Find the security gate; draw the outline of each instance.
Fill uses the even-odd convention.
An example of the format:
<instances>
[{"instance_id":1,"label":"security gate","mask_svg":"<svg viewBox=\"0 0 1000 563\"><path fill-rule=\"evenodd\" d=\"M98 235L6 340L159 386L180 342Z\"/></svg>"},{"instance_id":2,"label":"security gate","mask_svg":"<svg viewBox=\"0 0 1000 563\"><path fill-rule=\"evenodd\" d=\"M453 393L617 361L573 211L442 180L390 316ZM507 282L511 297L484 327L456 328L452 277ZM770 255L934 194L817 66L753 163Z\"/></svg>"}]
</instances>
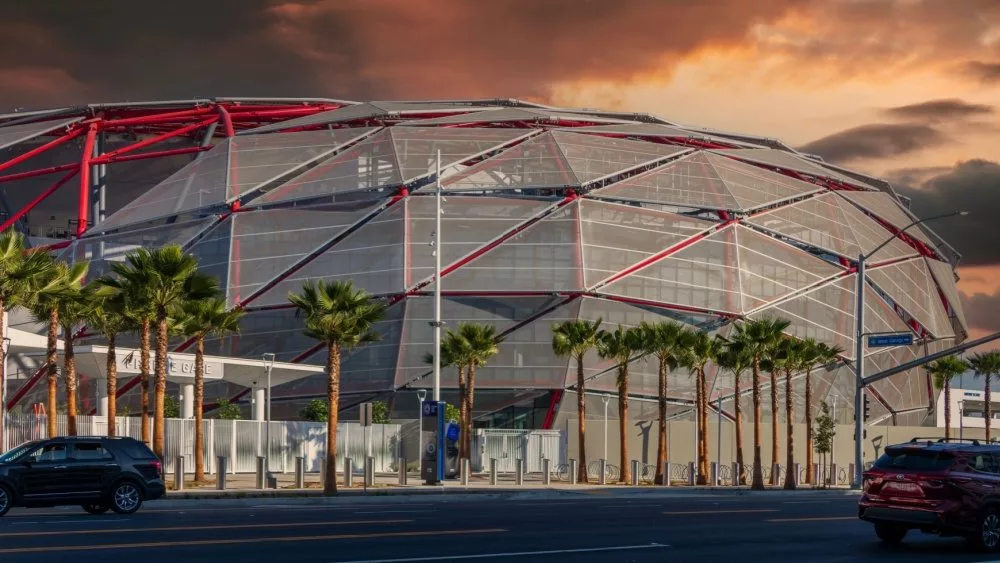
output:
<instances>
[{"instance_id":1,"label":"security gate","mask_svg":"<svg viewBox=\"0 0 1000 563\"><path fill-rule=\"evenodd\" d=\"M474 437L473 452L479 452L479 456L473 455L473 471L487 471L491 459L497 459L497 472L512 473L516 470L516 459L525 459L527 473L540 473L542 469L542 459L549 459L553 467L565 463L563 443L564 439L562 432L555 430L523 430L479 429Z\"/></svg>"}]
</instances>

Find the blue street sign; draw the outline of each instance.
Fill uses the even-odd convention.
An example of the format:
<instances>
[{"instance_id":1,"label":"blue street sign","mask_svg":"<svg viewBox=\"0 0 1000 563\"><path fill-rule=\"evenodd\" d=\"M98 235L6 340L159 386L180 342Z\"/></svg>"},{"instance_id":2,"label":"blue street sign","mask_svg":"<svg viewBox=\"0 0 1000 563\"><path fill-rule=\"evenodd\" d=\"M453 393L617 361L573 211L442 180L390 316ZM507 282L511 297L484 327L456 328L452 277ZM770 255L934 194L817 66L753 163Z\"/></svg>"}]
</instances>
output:
<instances>
[{"instance_id":1,"label":"blue street sign","mask_svg":"<svg viewBox=\"0 0 1000 563\"><path fill-rule=\"evenodd\" d=\"M914 343L914 337L913 333L900 333L894 334L872 335L868 337L868 347L874 347L908 346Z\"/></svg>"}]
</instances>

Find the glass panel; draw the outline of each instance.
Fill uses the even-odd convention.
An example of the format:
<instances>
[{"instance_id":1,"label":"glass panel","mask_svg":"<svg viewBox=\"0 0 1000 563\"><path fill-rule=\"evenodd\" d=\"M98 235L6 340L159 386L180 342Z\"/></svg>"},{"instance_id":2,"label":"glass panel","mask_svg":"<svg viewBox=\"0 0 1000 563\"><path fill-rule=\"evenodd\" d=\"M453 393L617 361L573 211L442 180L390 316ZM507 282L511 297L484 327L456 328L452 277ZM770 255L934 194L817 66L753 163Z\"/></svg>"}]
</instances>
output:
<instances>
[{"instance_id":1,"label":"glass panel","mask_svg":"<svg viewBox=\"0 0 1000 563\"><path fill-rule=\"evenodd\" d=\"M658 137L667 137L683 139L695 139L717 141L729 144L736 144L731 140L712 136L701 132L685 130L677 127L651 123L624 123L622 124L605 125L590 127L577 127L570 129L577 133L614 134L633 136Z\"/></svg>"},{"instance_id":2,"label":"glass panel","mask_svg":"<svg viewBox=\"0 0 1000 563\"><path fill-rule=\"evenodd\" d=\"M579 183L584 184L688 150L686 147L639 141L578 134L555 129L552 133L564 157L569 164Z\"/></svg>"},{"instance_id":3,"label":"glass panel","mask_svg":"<svg viewBox=\"0 0 1000 563\"><path fill-rule=\"evenodd\" d=\"M954 332L935 285L923 259L919 258L866 271L868 277L897 304L910 314L919 323L936 337L952 336Z\"/></svg>"},{"instance_id":4,"label":"glass panel","mask_svg":"<svg viewBox=\"0 0 1000 563\"><path fill-rule=\"evenodd\" d=\"M737 251L734 227L727 227L667 257L657 261L636 272L600 288L598 292L640 299L647 301L741 314L740 279L737 263Z\"/></svg>"},{"instance_id":5,"label":"glass panel","mask_svg":"<svg viewBox=\"0 0 1000 563\"><path fill-rule=\"evenodd\" d=\"M950 311L956 316L962 328L967 332L968 326L963 309L953 270L950 264L936 260L930 259L926 259L927 263L934 278L947 299Z\"/></svg>"},{"instance_id":6,"label":"glass panel","mask_svg":"<svg viewBox=\"0 0 1000 563\"><path fill-rule=\"evenodd\" d=\"M749 223L830 252L853 259L861 253L857 240L849 223L838 203L838 197L834 194L828 193L745 219Z\"/></svg>"},{"instance_id":7,"label":"glass panel","mask_svg":"<svg viewBox=\"0 0 1000 563\"><path fill-rule=\"evenodd\" d=\"M341 393L354 393L362 391L383 391L393 389L404 322L404 303L398 303L387 310L384 318L372 328L380 337L378 341L344 352L341 368ZM324 364L326 360L325 351L321 351L309 359L313 363Z\"/></svg>"},{"instance_id":8,"label":"glass panel","mask_svg":"<svg viewBox=\"0 0 1000 563\"><path fill-rule=\"evenodd\" d=\"M856 275L840 278L840 279L804 294L751 314L750 318L780 318L790 321L791 325L785 332L799 339L811 338L832 346L838 346L843 349L845 357L853 357L855 321L853 314L855 306L854 288L856 283Z\"/></svg>"},{"instance_id":9,"label":"glass panel","mask_svg":"<svg viewBox=\"0 0 1000 563\"><path fill-rule=\"evenodd\" d=\"M651 171L591 192L594 196L633 200L695 208L724 209L738 210L743 208L743 204L733 197L727 186L709 162L707 153L698 152L657 168Z\"/></svg>"},{"instance_id":10,"label":"glass panel","mask_svg":"<svg viewBox=\"0 0 1000 563\"><path fill-rule=\"evenodd\" d=\"M577 185L577 179L550 132L528 140L493 157L449 177L442 181L442 188L449 191L464 190L491 190L562 187Z\"/></svg>"},{"instance_id":11,"label":"glass panel","mask_svg":"<svg viewBox=\"0 0 1000 563\"><path fill-rule=\"evenodd\" d=\"M579 204L581 208L581 228L585 285L591 287L608 278L713 226L714 222L648 209L584 199Z\"/></svg>"},{"instance_id":12,"label":"glass panel","mask_svg":"<svg viewBox=\"0 0 1000 563\"><path fill-rule=\"evenodd\" d=\"M304 281L317 279L354 281L355 286L377 295L402 292L403 288L404 254L405 205L396 205L390 207L304 266L253 300L254 306L262 306L286 304L289 291L299 292Z\"/></svg>"},{"instance_id":13,"label":"glass panel","mask_svg":"<svg viewBox=\"0 0 1000 563\"><path fill-rule=\"evenodd\" d=\"M583 277L579 239L579 204L570 204L507 239L497 246L442 278L444 288L450 291L553 291L582 289Z\"/></svg>"},{"instance_id":14,"label":"glass panel","mask_svg":"<svg viewBox=\"0 0 1000 563\"><path fill-rule=\"evenodd\" d=\"M231 356L250 359L260 359L263 353L274 353L277 361L290 362L316 345L316 341L304 335L304 324L301 318L296 317L296 309L289 308L248 312L242 318L240 324L240 333L221 337L213 335L205 339L205 352L209 355Z\"/></svg>"},{"instance_id":15,"label":"glass panel","mask_svg":"<svg viewBox=\"0 0 1000 563\"><path fill-rule=\"evenodd\" d=\"M404 183L435 173L437 151L441 152L442 179L464 168L459 164L533 132L529 129L503 128L443 128L395 127L390 130Z\"/></svg>"},{"instance_id":16,"label":"glass panel","mask_svg":"<svg viewBox=\"0 0 1000 563\"><path fill-rule=\"evenodd\" d=\"M442 220L443 242L442 267L444 268L465 257L549 207L553 202L527 199L449 196L442 204ZM407 287L426 279L432 278L434 274L434 247L429 246L435 226L435 197L413 196L406 199L408 218L408 272ZM446 279L445 286L450 285Z\"/></svg>"},{"instance_id":17,"label":"glass panel","mask_svg":"<svg viewBox=\"0 0 1000 563\"><path fill-rule=\"evenodd\" d=\"M858 181L817 164L806 160L786 151L768 148L769 149L714 149L718 153L762 163L790 170L798 171L815 176L836 179L854 185L859 185Z\"/></svg>"},{"instance_id":18,"label":"glass panel","mask_svg":"<svg viewBox=\"0 0 1000 563\"><path fill-rule=\"evenodd\" d=\"M859 245L866 255L882 244L892 236L890 232L847 201L837 198L837 203L848 222ZM884 261L915 255L916 251L910 246L894 236L890 242L868 258L868 262L873 264ZM856 255L848 258L856 259Z\"/></svg>"},{"instance_id":19,"label":"glass panel","mask_svg":"<svg viewBox=\"0 0 1000 563\"><path fill-rule=\"evenodd\" d=\"M188 251L197 259L199 271L218 280L220 290L226 291L228 281L229 263L231 256L231 237L233 225L232 216L231 216L204 234Z\"/></svg>"},{"instance_id":20,"label":"glass panel","mask_svg":"<svg viewBox=\"0 0 1000 563\"><path fill-rule=\"evenodd\" d=\"M837 193L848 199L858 206L899 229L907 228L914 220L891 195L883 192L861 191L838 191ZM918 225L905 230L907 234L916 238L933 248L935 245Z\"/></svg>"},{"instance_id":21,"label":"glass panel","mask_svg":"<svg viewBox=\"0 0 1000 563\"><path fill-rule=\"evenodd\" d=\"M895 311L870 285L866 284L865 291L865 332L869 333L890 332L910 332L910 329ZM880 348L867 350L866 355L884 350Z\"/></svg>"},{"instance_id":22,"label":"glass panel","mask_svg":"<svg viewBox=\"0 0 1000 563\"><path fill-rule=\"evenodd\" d=\"M28 123L19 125L5 126L0 127L0 149L2 149L31 139L49 132L64 128L71 124L78 122L82 118L72 118L70 119L49 121L38 123Z\"/></svg>"},{"instance_id":23,"label":"glass panel","mask_svg":"<svg viewBox=\"0 0 1000 563\"><path fill-rule=\"evenodd\" d=\"M720 177L726 184L733 196L747 209L775 203L779 201L820 191L821 187L731 159L708 153L707 157Z\"/></svg>"},{"instance_id":24,"label":"glass panel","mask_svg":"<svg viewBox=\"0 0 1000 563\"><path fill-rule=\"evenodd\" d=\"M246 134L255 134L324 124L357 120L385 114L385 110L366 103L347 105L337 109L266 125L247 131Z\"/></svg>"},{"instance_id":25,"label":"glass panel","mask_svg":"<svg viewBox=\"0 0 1000 563\"><path fill-rule=\"evenodd\" d=\"M406 123L406 125L421 126L453 125L473 123L487 123L517 121L532 122L561 118L573 120L580 120L581 116L572 116L550 112L546 110L536 110L517 108L502 108L457 115L426 119Z\"/></svg>"},{"instance_id":26,"label":"glass panel","mask_svg":"<svg viewBox=\"0 0 1000 563\"><path fill-rule=\"evenodd\" d=\"M871 386L894 410L906 410L924 407L930 407L932 398L931 391L931 383L927 370L923 367L918 367L874 382ZM924 346L919 344L911 347L899 347L888 350L882 350L877 353L866 357L866 373L871 375L916 359L924 355Z\"/></svg>"}]
</instances>

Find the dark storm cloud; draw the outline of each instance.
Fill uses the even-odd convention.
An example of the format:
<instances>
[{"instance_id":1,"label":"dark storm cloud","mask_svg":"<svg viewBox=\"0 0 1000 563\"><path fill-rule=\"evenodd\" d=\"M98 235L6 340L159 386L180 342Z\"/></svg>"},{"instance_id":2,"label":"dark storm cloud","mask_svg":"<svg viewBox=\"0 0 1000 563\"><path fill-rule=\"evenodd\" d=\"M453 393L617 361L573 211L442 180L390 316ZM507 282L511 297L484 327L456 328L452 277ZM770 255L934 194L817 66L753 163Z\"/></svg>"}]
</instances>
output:
<instances>
[{"instance_id":1,"label":"dark storm cloud","mask_svg":"<svg viewBox=\"0 0 1000 563\"><path fill-rule=\"evenodd\" d=\"M890 108L883 111L884 116L907 121L927 121L934 122L960 120L977 117L989 116L995 113L995 108L989 105L969 103L959 99L941 99Z\"/></svg>"},{"instance_id":2,"label":"dark storm cloud","mask_svg":"<svg viewBox=\"0 0 1000 563\"><path fill-rule=\"evenodd\" d=\"M994 84L1000 82L1000 62L970 61L960 66L960 73L986 84Z\"/></svg>"},{"instance_id":3,"label":"dark storm cloud","mask_svg":"<svg viewBox=\"0 0 1000 563\"><path fill-rule=\"evenodd\" d=\"M948 137L936 128L923 124L901 123L899 124L869 124L841 131L813 141L800 148L804 152L821 156L826 160L835 163L861 159L869 159L893 157L944 144L948 141Z\"/></svg>"},{"instance_id":4,"label":"dark storm cloud","mask_svg":"<svg viewBox=\"0 0 1000 563\"><path fill-rule=\"evenodd\" d=\"M963 309L970 327L993 332L1000 331L1000 290L991 295L980 293L969 295L964 292L960 293Z\"/></svg>"}]
</instances>

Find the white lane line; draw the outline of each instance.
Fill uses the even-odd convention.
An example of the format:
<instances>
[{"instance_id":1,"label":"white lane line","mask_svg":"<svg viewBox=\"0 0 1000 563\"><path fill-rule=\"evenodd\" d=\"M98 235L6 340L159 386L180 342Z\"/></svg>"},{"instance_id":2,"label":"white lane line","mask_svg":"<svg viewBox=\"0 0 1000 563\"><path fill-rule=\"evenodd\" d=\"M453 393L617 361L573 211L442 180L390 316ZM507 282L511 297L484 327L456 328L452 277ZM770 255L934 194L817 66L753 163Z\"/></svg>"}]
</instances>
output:
<instances>
[{"instance_id":1,"label":"white lane line","mask_svg":"<svg viewBox=\"0 0 1000 563\"><path fill-rule=\"evenodd\" d=\"M66 520L52 521L48 520L44 521L23 521L11 522L10 525L39 525L62 524L111 524L129 521L130 519L91 520L84 518L74 520Z\"/></svg>"},{"instance_id":2,"label":"white lane line","mask_svg":"<svg viewBox=\"0 0 1000 563\"><path fill-rule=\"evenodd\" d=\"M604 547L538 551L494 553L446 556L367 560L358 560L338 562L339 563L410 563L434 561L462 560L484 558L497 558L570 554L622 551L649 549L661 549L671 547L667 544L651 543L642 545L616 546Z\"/></svg>"},{"instance_id":3,"label":"white lane line","mask_svg":"<svg viewBox=\"0 0 1000 563\"><path fill-rule=\"evenodd\" d=\"M394 514L417 513L424 513L435 512L431 510L389 510L387 511L358 511L353 513L360 515L364 514Z\"/></svg>"},{"instance_id":4,"label":"white lane line","mask_svg":"<svg viewBox=\"0 0 1000 563\"><path fill-rule=\"evenodd\" d=\"M787 501L782 503L783 504L827 504L831 502L829 501Z\"/></svg>"}]
</instances>

